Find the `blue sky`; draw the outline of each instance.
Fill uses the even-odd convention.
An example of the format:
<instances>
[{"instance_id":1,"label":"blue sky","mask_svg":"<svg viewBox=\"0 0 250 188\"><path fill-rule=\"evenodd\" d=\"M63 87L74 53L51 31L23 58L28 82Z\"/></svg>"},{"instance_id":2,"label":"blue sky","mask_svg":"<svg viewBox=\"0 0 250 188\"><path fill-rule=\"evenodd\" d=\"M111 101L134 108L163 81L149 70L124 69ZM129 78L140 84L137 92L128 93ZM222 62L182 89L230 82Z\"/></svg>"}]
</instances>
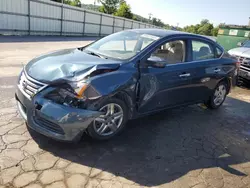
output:
<instances>
[{"instance_id":1,"label":"blue sky","mask_svg":"<svg viewBox=\"0 0 250 188\"><path fill-rule=\"evenodd\" d=\"M152 13L154 18L155 17L159 18L166 23L173 25L177 25L178 22L181 27L188 25L199 23L203 19L209 19L213 24L217 25L221 23L241 25L247 25L249 20L250 14L250 0L126 0L130 5L132 9L133 13L135 13L148 18L148 13ZM93 4L95 0L80 0L86 4Z\"/></svg>"}]
</instances>

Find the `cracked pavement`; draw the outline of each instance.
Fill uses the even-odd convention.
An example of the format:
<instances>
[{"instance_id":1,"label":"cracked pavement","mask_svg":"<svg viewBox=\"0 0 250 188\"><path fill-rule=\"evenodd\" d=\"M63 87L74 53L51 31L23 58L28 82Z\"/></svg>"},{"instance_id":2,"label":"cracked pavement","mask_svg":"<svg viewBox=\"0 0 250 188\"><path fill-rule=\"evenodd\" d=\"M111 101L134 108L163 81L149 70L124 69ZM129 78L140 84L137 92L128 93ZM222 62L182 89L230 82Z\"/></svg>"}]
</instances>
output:
<instances>
[{"instance_id":1,"label":"cracked pavement","mask_svg":"<svg viewBox=\"0 0 250 188\"><path fill-rule=\"evenodd\" d=\"M196 105L170 110L128 122L127 127L123 133L110 141L100 142L93 141L85 135L80 143L67 143L55 141L32 131L28 130L25 123L17 112L14 96L15 86L18 74L23 66L27 61L40 54L59 49L80 46L89 43L91 39L65 37L66 38L40 37L6 37L0 36L0 82L0 100L1 104L0 115L0 188L24 187L31 188L40 188L44 187L53 188L104 188L108 187L119 188L157 187L164 188L250 188L250 89L236 87L226 100L223 106L218 110L213 111L205 108L201 105Z\"/></svg>"}]
</instances>

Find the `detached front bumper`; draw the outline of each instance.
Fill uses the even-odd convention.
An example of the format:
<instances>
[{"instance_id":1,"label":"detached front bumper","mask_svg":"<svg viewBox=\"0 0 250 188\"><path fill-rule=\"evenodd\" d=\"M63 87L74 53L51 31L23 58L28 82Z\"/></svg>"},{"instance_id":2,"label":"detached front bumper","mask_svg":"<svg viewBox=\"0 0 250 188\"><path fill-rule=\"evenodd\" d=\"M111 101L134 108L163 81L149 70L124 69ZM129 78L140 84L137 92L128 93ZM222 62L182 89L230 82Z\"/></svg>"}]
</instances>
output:
<instances>
[{"instance_id":1,"label":"detached front bumper","mask_svg":"<svg viewBox=\"0 0 250 188\"><path fill-rule=\"evenodd\" d=\"M27 122L28 126L34 130L44 135L58 140L69 141L73 141L79 138L83 132L91 123L94 119L102 114L102 112L80 109L62 105L53 102L43 97L47 90L41 92L36 95L30 100L25 96L18 87L16 93L17 106L20 113Z\"/></svg>"}]
</instances>

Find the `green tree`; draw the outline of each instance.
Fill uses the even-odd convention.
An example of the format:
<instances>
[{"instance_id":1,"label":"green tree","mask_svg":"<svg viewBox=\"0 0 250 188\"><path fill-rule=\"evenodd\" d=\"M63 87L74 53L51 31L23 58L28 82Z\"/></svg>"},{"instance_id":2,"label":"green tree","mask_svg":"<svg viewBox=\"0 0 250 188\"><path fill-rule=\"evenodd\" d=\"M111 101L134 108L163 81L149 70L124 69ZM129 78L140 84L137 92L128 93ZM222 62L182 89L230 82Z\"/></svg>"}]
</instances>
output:
<instances>
[{"instance_id":1,"label":"green tree","mask_svg":"<svg viewBox=\"0 0 250 188\"><path fill-rule=\"evenodd\" d=\"M135 15L133 15L132 19L138 21L139 21L138 17Z\"/></svg>"},{"instance_id":2,"label":"green tree","mask_svg":"<svg viewBox=\"0 0 250 188\"><path fill-rule=\"evenodd\" d=\"M169 30L173 27L168 24L165 24L164 26L164 30L165 29Z\"/></svg>"},{"instance_id":3,"label":"green tree","mask_svg":"<svg viewBox=\"0 0 250 188\"><path fill-rule=\"evenodd\" d=\"M131 7L127 4L125 0L121 0L120 3L120 5L116 13L114 14L117 16L124 17L130 19L134 18L133 17L133 15L131 11Z\"/></svg>"},{"instance_id":4,"label":"green tree","mask_svg":"<svg viewBox=\"0 0 250 188\"><path fill-rule=\"evenodd\" d=\"M120 6L122 3L126 3L126 1L124 0L120 0L119 2Z\"/></svg>"},{"instance_id":5,"label":"green tree","mask_svg":"<svg viewBox=\"0 0 250 188\"><path fill-rule=\"evenodd\" d=\"M166 25L161 21L161 19L156 18L152 18L152 24L156 26L163 27Z\"/></svg>"},{"instance_id":6,"label":"green tree","mask_svg":"<svg viewBox=\"0 0 250 188\"><path fill-rule=\"evenodd\" d=\"M200 26L199 25L198 23L197 25L193 25L184 27L183 31L184 30L186 32L198 34L198 30Z\"/></svg>"},{"instance_id":7,"label":"green tree","mask_svg":"<svg viewBox=\"0 0 250 188\"><path fill-rule=\"evenodd\" d=\"M209 24L209 20L208 19L204 19L199 23L202 25Z\"/></svg>"},{"instance_id":8,"label":"green tree","mask_svg":"<svg viewBox=\"0 0 250 188\"><path fill-rule=\"evenodd\" d=\"M213 27L212 34L213 36L217 36L218 35L219 27L215 27L214 29Z\"/></svg>"},{"instance_id":9,"label":"green tree","mask_svg":"<svg viewBox=\"0 0 250 188\"><path fill-rule=\"evenodd\" d=\"M206 24L201 26L198 30L198 34L211 36L212 35L213 25L209 23Z\"/></svg>"},{"instance_id":10,"label":"green tree","mask_svg":"<svg viewBox=\"0 0 250 188\"><path fill-rule=\"evenodd\" d=\"M81 1L79 0L63 0L63 2L65 4L67 4L73 6L81 7ZM53 1L61 3L62 1L62 0L51 0Z\"/></svg>"},{"instance_id":11,"label":"green tree","mask_svg":"<svg viewBox=\"0 0 250 188\"><path fill-rule=\"evenodd\" d=\"M105 13L109 14L113 14L117 11L117 7L118 7L120 1L118 0L99 0L97 1L103 5L99 8L99 11Z\"/></svg>"},{"instance_id":12,"label":"green tree","mask_svg":"<svg viewBox=\"0 0 250 188\"><path fill-rule=\"evenodd\" d=\"M216 29L215 31L213 25L214 24L212 24L208 21L210 20L204 19L199 23L201 24L192 25L184 27L184 29L183 30L187 32L192 33L211 36L215 34L216 34ZM215 33L213 33L214 31Z\"/></svg>"}]
</instances>

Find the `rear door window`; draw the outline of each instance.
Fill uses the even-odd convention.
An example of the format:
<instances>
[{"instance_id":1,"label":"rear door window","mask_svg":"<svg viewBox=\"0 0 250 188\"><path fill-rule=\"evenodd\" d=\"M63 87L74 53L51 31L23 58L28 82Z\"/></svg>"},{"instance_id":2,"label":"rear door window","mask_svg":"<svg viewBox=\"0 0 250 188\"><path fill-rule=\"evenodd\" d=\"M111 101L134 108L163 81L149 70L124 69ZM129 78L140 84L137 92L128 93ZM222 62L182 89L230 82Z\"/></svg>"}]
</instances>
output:
<instances>
[{"instance_id":1,"label":"rear door window","mask_svg":"<svg viewBox=\"0 0 250 188\"><path fill-rule=\"evenodd\" d=\"M193 61L203 60L210 59L214 59L215 57L214 51L212 46L208 43L199 41L192 40L192 49L193 57Z\"/></svg>"}]
</instances>

